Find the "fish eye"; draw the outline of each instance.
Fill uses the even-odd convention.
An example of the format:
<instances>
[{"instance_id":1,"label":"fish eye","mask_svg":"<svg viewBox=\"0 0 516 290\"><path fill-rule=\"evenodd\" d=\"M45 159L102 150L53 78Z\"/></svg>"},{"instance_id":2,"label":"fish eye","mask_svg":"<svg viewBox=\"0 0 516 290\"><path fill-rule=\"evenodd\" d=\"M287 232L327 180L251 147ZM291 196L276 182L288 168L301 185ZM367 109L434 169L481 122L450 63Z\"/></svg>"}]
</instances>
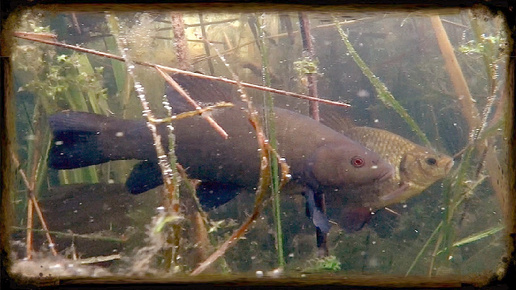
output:
<instances>
[{"instance_id":1,"label":"fish eye","mask_svg":"<svg viewBox=\"0 0 516 290\"><path fill-rule=\"evenodd\" d=\"M359 168L365 165L365 163L364 159L359 156L355 156L351 159L351 163L354 167Z\"/></svg>"},{"instance_id":2,"label":"fish eye","mask_svg":"<svg viewBox=\"0 0 516 290\"><path fill-rule=\"evenodd\" d=\"M437 164L437 160L434 158L427 158L426 161L427 164L430 165L435 165Z\"/></svg>"}]
</instances>

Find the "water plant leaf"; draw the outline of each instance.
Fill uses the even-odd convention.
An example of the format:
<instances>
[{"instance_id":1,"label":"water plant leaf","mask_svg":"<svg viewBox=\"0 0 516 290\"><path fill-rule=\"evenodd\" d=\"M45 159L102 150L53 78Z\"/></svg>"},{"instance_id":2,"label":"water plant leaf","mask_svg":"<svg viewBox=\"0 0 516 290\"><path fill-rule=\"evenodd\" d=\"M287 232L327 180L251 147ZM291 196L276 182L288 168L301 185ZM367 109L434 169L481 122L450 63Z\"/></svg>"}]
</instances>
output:
<instances>
[{"instance_id":1,"label":"water plant leaf","mask_svg":"<svg viewBox=\"0 0 516 290\"><path fill-rule=\"evenodd\" d=\"M424 143L426 146L431 147L431 144L426 135L419 127L412 117L408 113L404 107L399 103L386 86L370 69L362 59L354 48L349 40L347 35L340 26L336 18L334 18L334 22L340 35L350 54L355 62L360 68L364 74L375 88L377 93L377 97L388 107L393 108L405 121Z\"/></svg>"}]
</instances>

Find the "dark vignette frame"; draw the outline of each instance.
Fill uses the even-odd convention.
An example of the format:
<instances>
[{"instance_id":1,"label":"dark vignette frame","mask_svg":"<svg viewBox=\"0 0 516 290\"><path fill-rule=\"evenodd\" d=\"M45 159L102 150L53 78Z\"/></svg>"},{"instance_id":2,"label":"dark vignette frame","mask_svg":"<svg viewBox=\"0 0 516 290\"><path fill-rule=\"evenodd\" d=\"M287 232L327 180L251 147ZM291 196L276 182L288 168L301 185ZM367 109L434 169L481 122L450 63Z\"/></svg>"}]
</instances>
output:
<instances>
[{"instance_id":1,"label":"dark vignette frame","mask_svg":"<svg viewBox=\"0 0 516 290\"><path fill-rule=\"evenodd\" d=\"M469 8L480 5L495 13L500 13L504 16L510 30L509 46L510 56L508 65L507 84L512 99L511 126L509 133L510 142L509 159L509 186L512 198L513 218L512 224L508 225L510 232L509 259L506 263L506 272L504 277L492 277L489 282L478 281L481 285L491 287L508 287L516 285L516 237L516 207L515 203L516 195L516 131L514 125L516 112L514 103L516 99L514 93L516 58L516 5L510 0L437 0L433 1L423 0L296 0L289 1L229 0L204 1L200 0L170 1L149 1L155 4L149 4L145 1L75 0L8 0L1 4L0 72L2 92L0 106L1 177L0 222L0 279L2 289L21 288L104 288L108 283L110 288L128 287L142 289L152 288L157 289L210 287L214 286L251 288L280 287L324 288L415 287L439 287L454 288L479 285L466 285L457 280L446 278L430 278L365 277L359 280L350 279L346 280L326 277L316 281L277 279L273 280L241 278L228 279L216 278L209 280L178 280L171 282L164 280L131 280L123 278L111 278L99 280L90 278L72 279L29 279L13 276L7 270L11 264L8 258L9 248L9 227L11 216L9 195L14 169L10 160L10 146L13 139L14 121L12 114L13 104L9 101L13 98L10 55L8 41L10 37L10 25L7 21L8 16L22 9L40 5L46 9L104 10L109 9L117 10L160 9L176 4L173 8L218 9L232 9L249 10L254 8L275 10L289 4L289 9L323 10L330 5L346 5L350 8L375 10L392 9L403 10L457 8ZM62 4L59 7L52 4Z\"/></svg>"}]
</instances>

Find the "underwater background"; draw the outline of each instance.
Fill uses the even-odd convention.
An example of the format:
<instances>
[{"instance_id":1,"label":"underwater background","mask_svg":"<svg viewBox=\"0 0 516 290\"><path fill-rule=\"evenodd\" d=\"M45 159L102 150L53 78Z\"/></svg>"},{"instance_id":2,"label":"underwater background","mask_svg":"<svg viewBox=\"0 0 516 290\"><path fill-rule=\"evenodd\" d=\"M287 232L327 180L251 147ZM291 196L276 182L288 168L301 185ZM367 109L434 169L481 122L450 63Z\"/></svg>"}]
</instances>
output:
<instances>
[{"instance_id":1,"label":"underwater background","mask_svg":"<svg viewBox=\"0 0 516 290\"><path fill-rule=\"evenodd\" d=\"M440 16L424 13L362 13L343 11L312 13L285 12L237 13L176 11L118 12L52 12L34 9L17 15L16 40L13 56L16 121L16 151L12 156L19 162L12 199L15 216L11 241L14 271L27 275L117 276L186 275L216 249L252 214L256 196L254 192L243 192L227 203L199 215L185 196L189 189L186 181L179 187L181 222L169 219L164 213L163 186L137 196L127 193L123 185L137 161L123 160L71 170L48 169L47 160L52 138L47 117L63 110L83 111L129 119L141 119L142 106L134 87L135 82L145 88L145 96L155 116L167 116L167 108L162 104L166 81L156 69L145 64L155 64L234 79L229 66L240 81L300 94L314 94L307 87L316 85L318 97L350 104L349 108L319 103L320 114L339 115L353 126L366 126L385 130L454 158L454 165L446 175L412 198L377 211L362 229L352 233L333 225L328 237L329 257L318 259L314 226L305 213L305 200L298 190L287 185L265 203L263 210L244 236L208 269L208 273L227 274L300 276L314 273L440 276L494 273L500 269L506 250L505 226L508 216L508 150L507 131L510 102L506 89L507 40L503 19L475 10L448 10ZM314 115L307 100L245 88L255 104L285 108L307 115ZM44 227L33 203L36 198L48 231ZM60 46L57 42L91 50L87 52ZM122 56L126 62L104 56L100 52ZM309 20L309 28L299 24Z\"/></svg>"}]
</instances>

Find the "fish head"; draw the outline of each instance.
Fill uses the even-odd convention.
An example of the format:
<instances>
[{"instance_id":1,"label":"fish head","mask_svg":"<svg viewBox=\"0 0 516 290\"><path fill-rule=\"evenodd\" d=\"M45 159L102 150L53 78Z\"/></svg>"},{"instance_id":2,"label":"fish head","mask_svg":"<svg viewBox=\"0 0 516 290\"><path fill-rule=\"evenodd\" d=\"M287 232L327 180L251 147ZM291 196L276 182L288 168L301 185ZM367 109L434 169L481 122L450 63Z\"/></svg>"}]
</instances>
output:
<instances>
[{"instance_id":1,"label":"fish head","mask_svg":"<svg viewBox=\"0 0 516 290\"><path fill-rule=\"evenodd\" d=\"M311 166L311 172L313 177L319 185L331 187L343 187L356 186L373 183L391 178L395 171L393 166L383 159L376 153L354 142L347 144L327 144L317 149L310 164Z\"/></svg>"},{"instance_id":2,"label":"fish head","mask_svg":"<svg viewBox=\"0 0 516 290\"><path fill-rule=\"evenodd\" d=\"M445 177L451 169L454 163L453 158L444 154L437 153L422 147L406 153L402 156L399 168L399 174L382 188L380 186L380 195L378 200L368 205L377 208L381 208L396 203L404 201L423 192L428 187L435 182Z\"/></svg>"},{"instance_id":3,"label":"fish head","mask_svg":"<svg viewBox=\"0 0 516 290\"><path fill-rule=\"evenodd\" d=\"M406 153L400 164L400 175L402 183L410 183L425 188L437 181L445 177L451 169L454 163L453 158L444 154L441 154L427 150L419 150Z\"/></svg>"}]
</instances>

